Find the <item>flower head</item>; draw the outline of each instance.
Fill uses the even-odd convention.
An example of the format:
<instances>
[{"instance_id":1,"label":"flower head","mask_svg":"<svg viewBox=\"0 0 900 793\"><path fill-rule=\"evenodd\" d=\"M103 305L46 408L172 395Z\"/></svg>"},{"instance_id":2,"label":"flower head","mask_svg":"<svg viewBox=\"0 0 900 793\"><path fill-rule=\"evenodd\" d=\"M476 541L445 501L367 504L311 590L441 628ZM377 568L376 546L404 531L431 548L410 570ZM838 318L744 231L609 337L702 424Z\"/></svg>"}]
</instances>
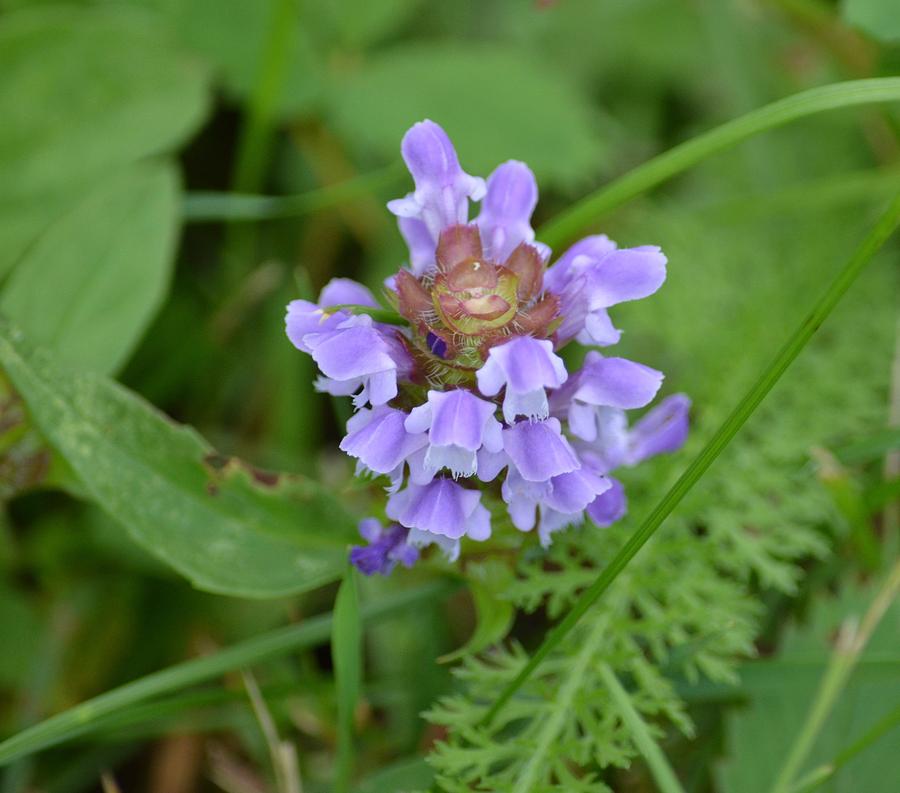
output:
<instances>
[{"instance_id":1,"label":"flower head","mask_svg":"<svg viewBox=\"0 0 900 793\"><path fill-rule=\"evenodd\" d=\"M385 513L394 523L384 530L378 522L363 522L367 546L354 548L350 558L364 572L389 572L397 563L412 564L421 548L433 545L455 560L465 541L485 542L492 535L491 516L504 512L517 530L536 531L542 545L549 544L555 531L589 520L606 527L626 513L624 486L611 475L615 470L679 448L687 435L689 399L672 395L630 427L626 411L645 407L655 398L664 377L659 371L629 360L589 350L580 369L568 371L558 351L572 340L597 347L615 344L620 336L607 311L616 304L652 295L666 279L666 258L656 246L621 249L605 236L586 237L551 264L551 250L537 240L531 221L539 197L534 176L526 164L512 160L499 165L486 181L464 172L450 139L438 125L425 120L409 129L400 148L414 181L414 191L388 205L409 248L408 265L387 281L386 298L397 317L388 325L376 321L378 304L367 288L346 279L333 279L314 303L298 300L289 304L285 329L294 346L313 357L321 372L317 387L334 395L353 395L356 412L339 447L357 461L357 472L387 476L390 484ZM483 202L470 222L470 201Z\"/></svg>"}]
</instances>

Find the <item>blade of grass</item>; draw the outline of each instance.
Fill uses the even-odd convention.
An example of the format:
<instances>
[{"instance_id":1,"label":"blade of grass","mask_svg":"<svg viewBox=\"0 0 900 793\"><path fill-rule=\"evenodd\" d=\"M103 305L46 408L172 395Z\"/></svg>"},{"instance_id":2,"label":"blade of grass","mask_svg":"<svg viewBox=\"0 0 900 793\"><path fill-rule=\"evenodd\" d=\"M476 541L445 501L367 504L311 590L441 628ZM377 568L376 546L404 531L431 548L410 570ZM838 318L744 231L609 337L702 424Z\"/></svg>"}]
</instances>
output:
<instances>
[{"instance_id":1,"label":"blade of grass","mask_svg":"<svg viewBox=\"0 0 900 793\"><path fill-rule=\"evenodd\" d=\"M858 628L854 625L845 628L838 637L836 646L803 726L792 746L773 784L772 793L787 793L793 786L793 782L812 749L819 734L833 708L848 682L867 643L875 629L900 590L900 561L896 561L886 581L874 599Z\"/></svg>"},{"instance_id":2,"label":"blade of grass","mask_svg":"<svg viewBox=\"0 0 900 793\"><path fill-rule=\"evenodd\" d=\"M113 713L164 694L215 678L229 671L278 657L329 641L332 625L332 614L324 614L306 620L302 623L274 630L237 644L208 656L180 663L109 691L56 715L25 730L0 743L0 767L41 750L62 743L92 730L97 722ZM456 583L436 581L417 588L394 594L362 608L362 618L368 622L375 622L422 601L444 596L457 587Z\"/></svg>"},{"instance_id":3,"label":"blade of grass","mask_svg":"<svg viewBox=\"0 0 900 793\"><path fill-rule=\"evenodd\" d=\"M354 716L362 680L362 630L359 606L358 587L355 569L349 565L335 600L332 640L332 655L335 677L337 708L337 751L334 793L345 793L349 792L354 763Z\"/></svg>"},{"instance_id":4,"label":"blade of grass","mask_svg":"<svg viewBox=\"0 0 900 793\"><path fill-rule=\"evenodd\" d=\"M289 61L292 35L297 30L299 7L298 0L276 0L272 5L268 30L260 60L255 86L246 109L246 115L240 136L233 180L233 189L238 192L258 190L266 166L276 110L281 94Z\"/></svg>"},{"instance_id":5,"label":"blade of grass","mask_svg":"<svg viewBox=\"0 0 900 793\"><path fill-rule=\"evenodd\" d=\"M602 215L703 160L757 134L816 113L857 105L900 100L900 77L850 81L818 87L782 99L746 114L687 141L648 161L584 198L540 228L538 238L554 248L571 239Z\"/></svg>"},{"instance_id":6,"label":"blade of grass","mask_svg":"<svg viewBox=\"0 0 900 793\"><path fill-rule=\"evenodd\" d=\"M617 554L579 598L567 614L547 635L544 641L518 674L501 692L481 720L481 724L490 723L503 706L608 588L696 483L737 433L815 333L865 266L891 235L900 222L900 194L892 202L845 266L837 275L829 287L749 390L672 487Z\"/></svg>"},{"instance_id":7,"label":"blade of grass","mask_svg":"<svg viewBox=\"0 0 900 793\"><path fill-rule=\"evenodd\" d=\"M791 793L810 793L833 777L840 769L858 755L900 724L900 705L875 724L857 740L834 757L829 763L819 766L800 779L791 789Z\"/></svg>"},{"instance_id":8,"label":"blade of grass","mask_svg":"<svg viewBox=\"0 0 900 793\"><path fill-rule=\"evenodd\" d=\"M401 163L394 163L381 169L332 185L289 196L271 196L199 191L186 193L182 207L182 217L187 222L225 221L230 223L258 221L294 217L334 207L371 194L399 182L405 171Z\"/></svg>"},{"instance_id":9,"label":"blade of grass","mask_svg":"<svg viewBox=\"0 0 900 793\"><path fill-rule=\"evenodd\" d=\"M684 790L671 767L664 753L657 744L640 714L634 707L628 694L610 667L604 663L599 666L600 676L607 688L649 769L661 793L684 793Z\"/></svg>"},{"instance_id":10,"label":"blade of grass","mask_svg":"<svg viewBox=\"0 0 900 793\"><path fill-rule=\"evenodd\" d=\"M295 750L289 741L282 741L278 733L277 727L256 680L252 673L247 669L242 669L241 674L246 692L268 748L270 755L277 793L298 793L299 779L295 772L297 766Z\"/></svg>"}]
</instances>

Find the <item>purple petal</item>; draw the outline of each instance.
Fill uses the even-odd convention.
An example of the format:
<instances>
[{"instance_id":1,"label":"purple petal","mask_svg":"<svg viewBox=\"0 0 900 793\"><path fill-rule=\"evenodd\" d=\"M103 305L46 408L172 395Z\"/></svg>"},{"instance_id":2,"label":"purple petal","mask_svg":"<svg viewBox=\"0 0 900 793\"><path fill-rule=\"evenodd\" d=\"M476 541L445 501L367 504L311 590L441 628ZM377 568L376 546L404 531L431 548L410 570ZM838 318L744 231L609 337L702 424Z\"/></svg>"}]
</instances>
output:
<instances>
[{"instance_id":1,"label":"purple petal","mask_svg":"<svg viewBox=\"0 0 900 793\"><path fill-rule=\"evenodd\" d=\"M434 412L429 433L429 442L433 445L456 445L475 452L482 446L488 422L494 419L495 405L488 402L463 389L455 389L445 392L429 391L428 400Z\"/></svg>"},{"instance_id":2,"label":"purple petal","mask_svg":"<svg viewBox=\"0 0 900 793\"><path fill-rule=\"evenodd\" d=\"M621 338L621 331L614 327L606 308L599 308L587 313L583 321L583 328L576 335L577 341L584 345L610 346L618 343Z\"/></svg>"},{"instance_id":3,"label":"purple petal","mask_svg":"<svg viewBox=\"0 0 900 793\"><path fill-rule=\"evenodd\" d=\"M685 394L675 394L665 399L636 423L629 433L628 446L625 462L629 465L635 465L641 461L658 454L676 452L686 441L689 430L689 416L691 400Z\"/></svg>"},{"instance_id":4,"label":"purple petal","mask_svg":"<svg viewBox=\"0 0 900 793\"><path fill-rule=\"evenodd\" d=\"M432 236L424 222L416 218L404 217L398 217L398 227L408 247L410 253L409 266L414 275L419 276L435 266L435 260L436 240Z\"/></svg>"},{"instance_id":5,"label":"purple petal","mask_svg":"<svg viewBox=\"0 0 900 793\"><path fill-rule=\"evenodd\" d=\"M319 296L319 305L326 308L341 305L358 305L372 307L378 307L377 302L370 291L363 285L351 279L343 278L334 278L323 288Z\"/></svg>"},{"instance_id":6,"label":"purple petal","mask_svg":"<svg viewBox=\"0 0 900 793\"><path fill-rule=\"evenodd\" d=\"M567 514L581 512L598 496L610 489L612 480L604 476L595 473L585 466L580 469L554 477L551 481L551 489L544 502L549 507L559 512Z\"/></svg>"},{"instance_id":7,"label":"purple petal","mask_svg":"<svg viewBox=\"0 0 900 793\"><path fill-rule=\"evenodd\" d=\"M305 300L295 300L288 303L285 320L286 334L295 347L309 354L311 350L304 340L307 335L314 333L326 333L331 331L347 320L349 315L343 312L336 312L332 314L327 314L317 305Z\"/></svg>"},{"instance_id":8,"label":"purple petal","mask_svg":"<svg viewBox=\"0 0 900 793\"><path fill-rule=\"evenodd\" d=\"M616 249L616 243L612 241L605 235L594 235L582 239L570 247L545 273L544 282L545 287L554 293L561 294L576 275L582 272L593 263Z\"/></svg>"},{"instance_id":9,"label":"purple petal","mask_svg":"<svg viewBox=\"0 0 900 793\"><path fill-rule=\"evenodd\" d=\"M537 203L538 195L536 180L531 170L523 163L516 161L508 161L497 168L488 179L486 193L476 222L481 231L487 257L501 264L521 242L533 242L535 234L529 222Z\"/></svg>"},{"instance_id":10,"label":"purple petal","mask_svg":"<svg viewBox=\"0 0 900 793\"><path fill-rule=\"evenodd\" d=\"M361 536L368 542L372 542L379 538L383 530L381 522L377 518L372 517L361 520L358 526L358 530Z\"/></svg>"},{"instance_id":11,"label":"purple petal","mask_svg":"<svg viewBox=\"0 0 900 793\"><path fill-rule=\"evenodd\" d=\"M531 482L545 482L555 476L576 470L580 464L573 450L561 433L561 425L557 419L551 418L544 421L530 422L524 421L507 428L503 433L505 451L524 479Z\"/></svg>"},{"instance_id":12,"label":"purple petal","mask_svg":"<svg viewBox=\"0 0 900 793\"><path fill-rule=\"evenodd\" d=\"M383 474L390 474L411 454L427 445L427 437L423 434L411 434L406 430L404 423L407 416L403 411L383 406L370 410L362 410L350 419L347 424L348 434L341 442L340 448L349 455L358 459L370 470Z\"/></svg>"},{"instance_id":13,"label":"purple petal","mask_svg":"<svg viewBox=\"0 0 900 793\"><path fill-rule=\"evenodd\" d=\"M407 527L455 539L462 537L466 532L469 520L480 501L480 492L465 489L451 480L438 477L426 486L408 485L406 490L394 495L388 500L387 515Z\"/></svg>"},{"instance_id":14,"label":"purple petal","mask_svg":"<svg viewBox=\"0 0 900 793\"><path fill-rule=\"evenodd\" d=\"M401 147L403 157L415 182L415 192L402 199L390 202L387 207L398 216L415 218L424 222L433 239L437 239L442 229L452 225L466 223L468 219L468 199L479 200L485 193L484 181L466 174L461 168L452 142L442 128L433 122L427 120L416 124L404 135Z\"/></svg>"},{"instance_id":15,"label":"purple petal","mask_svg":"<svg viewBox=\"0 0 900 793\"><path fill-rule=\"evenodd\" d=\"M574 400L592 405L631 409L643 407L653 400L661 385L664 377L662 373L644 365L622 358L611 357L607 358L596 352L589 352L586 358L584 366L577 376L577 388L573 396Z\"/></svg>"},{"instance_id":16,"label":"purple petal","mask_svg":"<svg viewBox=\"0 0 900 793\"><path fill-rule=\"evenodd\" d=\"M617 479L610 477L609 480L611 484L610 488L596 498L587 508L587 513L593 522L600 527L608 527L623 517L627 511L627 502L623 485Z\"/></svg>"},{"instance_id":17,"label":"purple petal","mask_svg":"<svg viewBox=\"0 0 900 793\"><path fill-rule=\"evenodd\" d=\"M622 302L644 298L656 292L665 280L667 259L657 246L643 246L629 249L619 249L611 252L598 261L588 272L588 289L590 293L591 308L606 308Z\"/></svg>"},{"instance_id":18,"label":"purple petal","mask_svg":"<svg viewBox=\"0 0 900 793\"><path fill-rule=\"evenodd\" d=\"M509 459L505 452L501 450L496 450L489 449L485 446L477 453L477 475L480 480L484 482L492 482L506 466L509 465ZM502 432L501 434L501 445L502 443Z\"/></svg>"},{"instance_id":19,"label":"purple petal","mask_svg":"<svg viewBox=\"0 0 900 793\"><path fill-rule=\"evenodd\" d=\"M508 512L514 526L521 531L530 531L535 526L537 506L546 495L550 487L549 482L531 482L523 478L515 468L511 468L501 488L502 497L508 508Z\"/></svg>"},{"instance_id":20,"label":"purple petal","mask_svg":"<svg viewBox=\"0 0 900 793\"><path fill-rule=\"evenodd\" d=\"M370 316L355 316L345 321L337 330L324 333L308 334L303 340L311 348L313 357L324 375L337 380L349 380L378 372L395 371L396 367L379 332L374 328Z\"/></svg>"},{"instance_id":21,"label":"purple petal","mask_svg":"<svg viewBox=\"0 0 900 793\"><path fill-rule=\"evenodd\" d=\"M478 541L486 541L491 535L491 522L490 513L480 502L470 516L467 522L466 535L472 539Z\"/></svg>"},{"instance_id":22,"label":"purple petal","mask_svg":"<svg viewBox=\"0 0 900 793\"><path fill-rule=\"evenodd\" d=\"M526 336L521 336L503 344L491 348L486 362L476 374L479 390L488 397L498 393L501 387L506 386L503 410L506 421L511 424L519 414L534 419L542 419L548 417L549 409L545 388L557 388L565 382L567 375L563 361L553 351L553 344L548 340L539 340Z\"/></svg>"}]
</instances>

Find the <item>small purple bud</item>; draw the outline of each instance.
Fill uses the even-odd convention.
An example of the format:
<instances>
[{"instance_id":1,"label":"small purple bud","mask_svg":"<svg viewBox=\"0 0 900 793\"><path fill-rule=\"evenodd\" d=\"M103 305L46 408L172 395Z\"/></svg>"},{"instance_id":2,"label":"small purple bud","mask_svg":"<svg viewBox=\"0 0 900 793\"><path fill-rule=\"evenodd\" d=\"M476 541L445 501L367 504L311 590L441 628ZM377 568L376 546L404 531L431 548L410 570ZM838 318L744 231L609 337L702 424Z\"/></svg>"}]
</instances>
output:
<instances>
[{"instance_id":1,"label":"small purple bud","mask_svg":"<svg viewBox=\"0 0 900 793\"><path fill-rule=\"evenodd\" d=\"M447 359L448 346L445 340L444 340L429 330L426 338L426 342L429 349L434 355L443 359Z\"/></svg>"}]
</instances>

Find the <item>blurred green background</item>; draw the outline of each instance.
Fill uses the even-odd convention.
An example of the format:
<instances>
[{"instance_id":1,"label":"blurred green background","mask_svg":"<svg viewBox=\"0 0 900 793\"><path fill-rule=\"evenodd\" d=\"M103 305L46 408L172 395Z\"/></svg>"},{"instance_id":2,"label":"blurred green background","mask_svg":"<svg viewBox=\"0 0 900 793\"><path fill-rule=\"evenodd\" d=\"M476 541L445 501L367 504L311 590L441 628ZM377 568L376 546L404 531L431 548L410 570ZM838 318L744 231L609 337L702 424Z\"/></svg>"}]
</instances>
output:
<instances>
[{"instance_id":1,"label":"blurred green background","mask_svg":"<svg viewBox=\"0 0 900 793\"><path fill-rule=\"evenodd\" d=\"M314 296L332 276L356 277L374 289L406 260L405 248L384 202L410 189L398 156L400 137L417 120L430 117L448 130L467 172L485 175L506 158L526 160L542 186L536 225L627 170L702 131L791 93L840 80L897 74L900 69L900 9L895 0L636 0L118 0L74 2L0 1L0 311L70 371L109 374L177 421L193 426L221 453L323 482L362 515L380 490L351 483L352 466L335 449L345 414L312 388L313 366L283 338L283 309L289 299ZM698 666L708 685L670 676L697 728L687 739L663 719L660 737L688 791L764 791L800 723L842 619L871 598L875 578L898 553L896 431L900 387L890 382L897 355L897 245L880 255L763 409L679 511L675 527L697 545L677 546L704 577L729 582L724 604L745 627L718 626L720 644ZM660 244L670 259L669 281L653 299L616 310L624 354L667 372L667 391L686 391L695 402L695 429L688 455L709 435L858 242L900 182L900 114L897 103L818 115L747 141L620 208L594 225L624 245ZM83 493L60 455L50 452L13 387L3 382L0 422L0 736L139 676L330 607L334 587L270 599L231 597L182 566L150 529L128 526L103 500ZM129 713L72 743L0 769L1 793L98 791L105 769L107 792L275 791L268 748L237 672L221 684L153 711ZM420 759L447 730L421 720L419 713L460 685L436 658L465 642L476 620L471 599L461 592L448 601L426 602L367 633L365 686L357 714L359 791L424 790L432 776ZM304 792L331 790L336 728L331 657L325 647L259 668L259 683L280 732L297 746ZM893 609L870 644L876 659L861 666L814 753L826 761L883 717L900 698L899 614ZM857 758L824 789L870 793L896 791L900 766L889 736ZM704 635L703 597L679 601L666 574L649 566L663 614L699 614L683 638ZM512 602L523 609L511 635L531 648L548 623L538 586ZM685 455L634 476L632 510L645 515ZM653 791L646 767L637 759L629 769L595 769L614 791ZM362 582L364 599L410 584L403 580ZM114 435L121 417L110 407L101 429ZM605 559L627 534L611 534Z\"/></svg>"}]
</instances>

